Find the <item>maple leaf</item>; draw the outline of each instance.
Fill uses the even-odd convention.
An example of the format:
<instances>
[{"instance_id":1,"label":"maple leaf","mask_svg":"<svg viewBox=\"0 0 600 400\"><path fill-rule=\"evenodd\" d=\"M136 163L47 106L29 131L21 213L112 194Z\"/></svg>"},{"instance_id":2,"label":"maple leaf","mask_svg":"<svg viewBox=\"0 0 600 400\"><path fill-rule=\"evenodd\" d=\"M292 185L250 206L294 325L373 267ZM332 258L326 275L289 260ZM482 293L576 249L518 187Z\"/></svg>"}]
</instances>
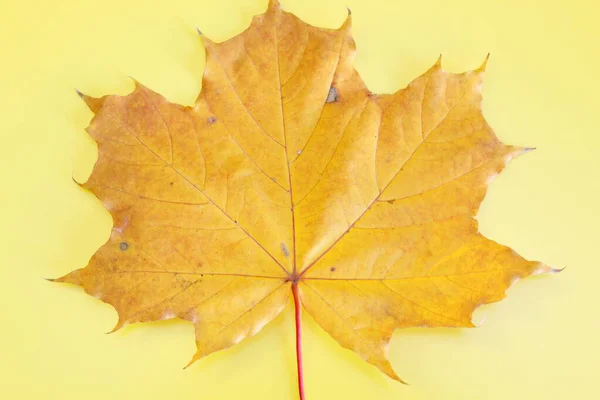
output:
<instances>
[{"instance_id":1,"label":"maple leaf","mask_svg":"<svg viewBox=\"0 0 600 400\"><path fill-rule=\"evenodd\" d=\"M87 266L56 280L81 285L87 292L114 306L120 315L115 330L132 323L179 317L195 324L197 351L191 362L255 334L280 313L291 297L295 300L299 370L301 375L300 313L303 306L331 336L394 379L399 379L387 359L387 346L395 329L405 327L472 327L471 316L475 307L500 300L512 282L533 273L554 271L543 264L525 260L510 249L481 236L474 218L490 181L503 169L509 160L529 149L501 144L485 120L481 110L481 85L485 66L459 75L442 71L440 61L404 89L390 95L372 95L352 66L355 51L350 14L343 26L335 30L312 27L271 1L265 14L256 16L247 30L224 43L215 43L204 37L206 64L200 96L191 108L174 104L138 83L128 96L83 97L95 114L87 130L98 143L98 159L89 180L83 186L96 194L115 221L109 240L94 255Z\"/></svg>"}]
</instances>

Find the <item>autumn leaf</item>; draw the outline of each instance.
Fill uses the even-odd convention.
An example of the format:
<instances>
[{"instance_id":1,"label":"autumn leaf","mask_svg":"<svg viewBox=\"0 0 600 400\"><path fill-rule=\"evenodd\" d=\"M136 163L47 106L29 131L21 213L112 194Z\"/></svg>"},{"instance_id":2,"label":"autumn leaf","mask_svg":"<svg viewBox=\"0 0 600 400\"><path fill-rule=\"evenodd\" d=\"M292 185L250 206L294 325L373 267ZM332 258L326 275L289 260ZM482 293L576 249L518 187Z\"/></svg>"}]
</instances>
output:
<instances>
[{"instance_id":1,"label":"autumn leaf","mask_svg":"<svg viewBox=\"0 0 600 400\"><path fill-rule=\"evenodd\" d=\"M87 130L98 143L98 159L89 180L83 186L93 192L111 213L114 223L110 237L85 267L56 280L81 285L87 292L114 306L120 315L115 330L132 323L179 318L195 324L197 351L191 362L257 333L280 313L291 298L295 300L300 374L301 370L300 312L303 307L331 336L394 379L399 379L386 357L393 330L406 327L472 327L471 316L476 307L502 299L507 288L520 277L553 270L540 263L525 260L510 249L480 235L475 217L489 183L511 159L529 150L500 143L481 112L481 88L485 65L460 75L443 71L440 61L400 91L390 95L371 94L353 67L355 45L351 35L351 15L337 31L310 26L271 1L266 13L255 17L247 30L224 43L215 43L203 36L207 55L201 93L192 107L176 105L138 83L128 96L82 97L95 114Z\"/></svg>"}]
</instances>

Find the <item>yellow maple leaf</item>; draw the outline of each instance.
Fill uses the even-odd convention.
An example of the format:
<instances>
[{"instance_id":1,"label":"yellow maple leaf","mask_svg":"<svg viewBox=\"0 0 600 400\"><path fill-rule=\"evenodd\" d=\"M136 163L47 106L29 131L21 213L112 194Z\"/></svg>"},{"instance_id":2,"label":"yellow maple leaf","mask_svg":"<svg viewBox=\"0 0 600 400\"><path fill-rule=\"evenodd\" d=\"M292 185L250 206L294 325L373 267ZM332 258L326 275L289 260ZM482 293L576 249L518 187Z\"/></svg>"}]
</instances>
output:
<instances>
[{"instance_id":1,"label":"yellow maple leaf","mask_svg":"<svg viewBox=\"0 0 600 400\"><path fill-rule=\"evenodd\" d=\"M387 359L387 347L394 329L417 326L471 327L471 313L480 305L500 300L512 282L533 273L554 271L543 264L525 260L510 249L481 236L474 218L489 183L511 159L529 149L501 144L485 120L481 110L481 86L485 65L463 74L446 73L439 62L405 88L391 95L372 95L352 66L355 47L350 31L351 15L337 31L310 26L271 1L267 13L255 16L249 29L224 43L215 43L203 36L207 57L202 91L192 108L174 104L138 83L128 96L82 97L96 114L87 130L98 143L99 158L85 187L97 196L113 216L114 224L109 241L97 251L86 268L75 271L56 281L80 284L87 292L114 306L120 315L115 330L131 323L173 318L187 319L195 325L197 350L191 362L256 333L279 314L291 297L295 300L298 341L299 375L301 371L300 313L303 306L330 335L393 378L399 380Z\"/></svg>"}]
</instances>

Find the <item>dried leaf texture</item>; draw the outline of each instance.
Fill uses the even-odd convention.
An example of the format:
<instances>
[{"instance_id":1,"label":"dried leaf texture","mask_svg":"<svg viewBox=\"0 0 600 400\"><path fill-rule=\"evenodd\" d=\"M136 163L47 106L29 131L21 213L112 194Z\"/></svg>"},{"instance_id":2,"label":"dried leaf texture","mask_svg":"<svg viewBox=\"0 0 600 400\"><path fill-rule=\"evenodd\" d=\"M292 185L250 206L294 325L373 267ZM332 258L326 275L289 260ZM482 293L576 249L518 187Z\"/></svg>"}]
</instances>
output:
<instances>
[{"instance_id":1,"label":"dried leaf texture","mask_svg":"<svg viewBox=\"0 0 600 400\"><path fill-rule=\"evenodd\" d=\"M203 37L207 57L202 90L193 108L176 105L136 82L135 90L127 96L83 97L95 114L87 130L98 143L99 158L85 187L93 192L111 213L115 223L109 240L92 258L88 266L57 280L81 285L89 293L114 306L120 315L116 330L129 323L181 317L195 324L198 351L191 361L230 346L255 333L277 316L291 297L290 285L298 283L303 306L341 345L352 350L393 378L398 379L387 359L387 346L395 328L415 326L469 327L472 311L479 305L500 300L512 282L533 273L551 271L541 263L524 260L510 249L480 236L474 218L490 181L503 169L508 161L528 149L501 144L485 120L481 110L481 86L485 65L463 74L444 73L439 62L395 95L374 95L367 89L352 65L356 46L351 36L351 17L337 30L312 27L282 9L272 0L266 13L255 17L247 31L221 44Z\"/></svg>"}]
</instances>

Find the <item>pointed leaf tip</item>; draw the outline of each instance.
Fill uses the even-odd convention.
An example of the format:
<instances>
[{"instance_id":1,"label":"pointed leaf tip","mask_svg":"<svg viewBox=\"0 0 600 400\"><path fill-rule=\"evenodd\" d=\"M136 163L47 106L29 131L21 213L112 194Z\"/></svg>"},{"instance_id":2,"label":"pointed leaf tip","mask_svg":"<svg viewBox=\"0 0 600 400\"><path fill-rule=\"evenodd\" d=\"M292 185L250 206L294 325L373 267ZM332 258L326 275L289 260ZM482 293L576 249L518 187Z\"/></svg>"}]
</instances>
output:
<instances>
[{"instance_id":1,"label":"pointed leaf tip","mask_svg":"<svg viewBox=\"0 0 600 400\"><path fill-rule=\"evenodd\" d=\"M345 31L348 33L350 32L352 25L352 16L350 12L349 12L343 24L337 29L340 31Z\"/></svg>"},{"instance_id":2,"label":"pointed leaf tip","mask_svg":"<svg viewBox=\"0 0 600 400\"><path fill-rule=\"evenodd\" d=\"M536 270L532 272L532 275L549 274L547 273L555 274L560 273L566 269L566 266L562 268L554 268L544 264L540 264L542 265Z\"/></svg>"},{"instance_id":3,"label":"pointed leaf tip","mask_svg":"<svg viewBox=\"0 0 600 400\"><path fill-rule=\"evenodd\" d=\"M121 329L121 328L125 326L125 323L119 319L117 323L112 329L112 330L104 333L107 335L109 335L114 333Z\"/></svg>"},{"instance_id":4,"label":"pointed leaf tip","mask_svg":"<svg viewBox=\"0 0 600 400\"><path fill-rule=\"evenodd\" d=\"M130 75L128 75L128 78L131 79L134 83L136 87L139 86L140 86L140 85L139 81Z\"/></svg>"},{"instance_id":5,"label":"pointed leaf tip","mask_svg":"<svg viewBox=\"0 0 600 400\"><path fill-rule=\"evenodd\" d=\"M90 109L91 111L96 112L100 109L103 103L104 99L105 98L95 98L87 95L83 93L77 89L75 89L75 90L77 94L86 104Z\"/></svg>"},{"instance_id":6,"label":"pointed leaf tip","mask_svg":"<svg viewBox=\"0 0 600 400\"><path fill-rule=\"evenodd\" d=\"M208 50L211 46L215 44L215 42L213 41L208 37L197 27L196 26L196 31L201 39L203 43L206 50Z\"/></svg>"},{"instance_id":7,"label":"pointed leaf tip","mask_svg":"<svg viewBox=\"0 0 600 400\"><path fill-rule=\"evenodd\" d=\"M537 147L525 147L515 146L514 148L513 157L517 157L531 152L537 149L535 148Z\"/></svg>"},{"instance_id":8,"label":"pointed leaf tip","mask_svg":"<svg viewBox=\"0 0 600 400\"><path fill-rule=\"evenodd\" d=\"M76 184L81 187L83 187L84 183L82 183L76 180L77 179L73 176L75 175L72 175L72 181Z\"/></svg>"},{"instance_id":9,"label":"pointed leaf tip","mask_svg":"<svg viewBox=\"0 0 600 400\"><path fill-rule=\"evenodd\" d=\"M398 376L396 375L393 379L404 385L410 386L409 385L411 384L409 383Z\"/></svg>"},{"instance_id":10,"label":"pointed leaf tip","mask_svg":"<svg viewBox=\"0 0 600 400\"><path fill-rule=\"evenodd\" d=\"M477 70L482 72L486 70L486 67L490 57L490 53L488 52L484 60Z\"/></svg>"},{"instance_id":11,"label":"pointed leaf tip","mask_svg":"<svg viewBox=\"0 0 600 400\"><path fill-rule=\"evenodd\" d=\"M195 354L190 361L189 360L188 364L183 367L183 370L186 370L187 369L193 364L197 361L197 358Z\"/></svg>"},{"instance_id":12,"label":"pointed leaf tip","mask_svg":"<svg viewBox=\"0 0 600 400\"><path fill-rule=\"evenodd\" d=\"M517 155L521 155L529 153L537 149L535 148L537 147L521 147L519 148L520 152L517 153Z\"/></svg>"},{"instance_id":13,"label":"pointed leaf tip","mask_svg":"<svg viewBox=\"0 0 600 400\"><path fill-rule=\"evenodd\" d=\"M384 371L387 375L396 381L404 385L410 385L410 384L401 378L392 370L392 371L386 372ZM391 372L391 374L389 373Z\"/></svg>"}]
</instances>

